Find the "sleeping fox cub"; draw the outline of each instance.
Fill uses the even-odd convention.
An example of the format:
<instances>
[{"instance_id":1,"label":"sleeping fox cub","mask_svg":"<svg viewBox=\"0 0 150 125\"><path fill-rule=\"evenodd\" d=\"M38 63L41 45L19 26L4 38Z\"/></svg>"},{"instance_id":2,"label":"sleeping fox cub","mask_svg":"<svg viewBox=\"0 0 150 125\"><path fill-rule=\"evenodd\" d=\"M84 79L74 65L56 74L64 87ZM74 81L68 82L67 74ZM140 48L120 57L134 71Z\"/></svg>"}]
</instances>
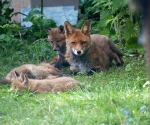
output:
<instances>
[{"instance_id":1,"label":"sleeping fox cub","mask_svg":"<svg viewBox=\"0 0 150 125\"><path fill-rule=\"evenodd\" d=\"M64 74L61 71L52 66L48 63L44 62L41 62L40 65L29 64L25 64L21 66L14 68L9 72L5 78L1 79L0 78L0 83L1 83L5 84L10 83L14 80L15 76L14 71L15 73L15 71L19 73L19 74L22 73L26 74L29 78L36 79L44 79L50 76L61 76Z\"/></svg>"},{"instance_id":2,"label":"sleeping fox cub","mask_svg":"<svg viewBox=\"0 0 150 125\"><path fill-rule=\"evenodd\" d=\"M73 27L70 23L66 21L64 25L65 34L66 38L66 45L67 47L66 54L65 56L67 61L70 65L70 70L74 73L81 72L85 72L90 73L92 69L93 70L99 71L103 70L107 68L111 65L113 59L114 59L117 65L118 66L119 66L123 65L123 61L121 57L123 56L123 53L116 48L116 47L107 36L95 34L91 35L90 32L90 22L88 19L83 25L81 29L82 30L74 29Z\"/></svg>"},{"instance_id":3,"label":"sleeping fox cub","mask_svg":"<svg viewBox=\"0 0 150 125\"><path fill-rule=\"evenodd\" d=\"M19 75L18 73L14 72L15 76L15 79L13 80L11 90L10 88L9 92L14 92L19 91L21 92L26 90L27 91L38 93L41 94L39 93L54 92L59 92L57 91L64 92L70 90L76 86L79 86L80 88L80 82L79 82L74 79L70 77L63 77L51 79L45 79L41 80L33 79L29 79L26 75L22 73Z\"/></svg>"}]
</instances>

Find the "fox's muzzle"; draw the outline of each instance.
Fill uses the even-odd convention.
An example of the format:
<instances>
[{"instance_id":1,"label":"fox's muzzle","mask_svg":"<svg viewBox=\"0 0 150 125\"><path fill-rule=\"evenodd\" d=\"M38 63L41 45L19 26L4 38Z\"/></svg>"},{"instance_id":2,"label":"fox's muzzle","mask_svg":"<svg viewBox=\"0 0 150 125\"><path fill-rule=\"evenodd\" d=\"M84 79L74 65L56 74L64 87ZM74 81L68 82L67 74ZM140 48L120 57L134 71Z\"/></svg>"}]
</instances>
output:
<instances>
[{"instance_id":1,"label":"fox's muzzle","mask_svg":"<svg viewBox=\"0 0 150 125\"><path fill-rule=\"evenodd\" d=\"M84 49L82 50L75 50L73 47L72 49L73 53L78 56L80 56L84 54Z\"/></svg>"}]
</instances>

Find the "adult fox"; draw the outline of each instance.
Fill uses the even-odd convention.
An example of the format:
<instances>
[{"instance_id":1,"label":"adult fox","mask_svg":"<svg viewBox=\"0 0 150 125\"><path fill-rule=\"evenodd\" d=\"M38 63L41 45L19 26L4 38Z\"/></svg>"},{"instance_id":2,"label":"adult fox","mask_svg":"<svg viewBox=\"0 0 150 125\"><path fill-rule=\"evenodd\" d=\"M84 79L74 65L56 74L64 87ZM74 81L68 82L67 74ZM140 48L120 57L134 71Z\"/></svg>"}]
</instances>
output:
<instances>
[{"instance_id":1,"label":"adult fox","mask_svg":"<svg viewBox=\"0 0 150 125\"><path fill-rule=\"evenodd\" d=\"M51 61L50 62L51 65L54 65L55 68L61 69L62 66L67 66L68 64L66 60L65 60L66 44L64 31L64 27L62 26L57 27L59 28L53 28L46 31L48 35L48 40L50 44L53 48L54 51L58 51L57 52L58 55L53 57Z\"/></svg>"},{"instance_id":2,"label":"adult fox","mask_svg":"<svg viewBox=\"0 0 150 125\"><path fill-rule=\"evenodd\" d=\"M12 82L12 85L10 90L8 91L10 92L14 92L19 91L21 92L26 90L27 91L38 93L41 94L39 93L54 92L59 92L57 91L63 92L67 91L75 87L76 86L82 86L79 84L81 83L76 80L70 77L63 77L51 79L45 79L41 80L33 79L29 79L26 75L22 73L19 75L18 73L14 72L15 76L15 78Z\"/></svg>"},{"instance_id":3,"label":"adult fox","mask_svg":"<svg viewBox=\"0 0 150 125\"><path fill-rule=\"evenodd\" d=\"M107 68L111 65L113 59L114 59L117 65L118 66L119 66L123 65L123 61L121 57L123 56L123 53L119 50L116 47L107 36L95 34L91 35L90 32L91 27L90 26L90 22L88 19L83 25L81 29L82 30L76 29L70 24L70 23L66 21L64 24L64 27L66 39L66 45L67 47L66 54L65 56L67 61L70 65L70 70L74 73L81 72L85 72L90 73L92 69L93 70L99 70L97 71L103 70Z\"/></svg>"},{"instance_id":4,"label":"adult fox","mask_svg":"<svg viewBox=\"0 0 150 125\"><path fill-rule=\"evenodd\" d=\"M6 84L10 83L14 80L15 76L14 71L15 73L15 71L19 73L19 74L22 73L26 74L29 78L36 79L44 79L52 75L53 77L53 75L56 76L61 76L64 74L61 71L50 65L50 64L43 61L39 64L41 65L27 64L25 64L18 67L14 68L9 72L5 78L1 79L0 78L0 83Z\"/></svg>"}]
</instances>

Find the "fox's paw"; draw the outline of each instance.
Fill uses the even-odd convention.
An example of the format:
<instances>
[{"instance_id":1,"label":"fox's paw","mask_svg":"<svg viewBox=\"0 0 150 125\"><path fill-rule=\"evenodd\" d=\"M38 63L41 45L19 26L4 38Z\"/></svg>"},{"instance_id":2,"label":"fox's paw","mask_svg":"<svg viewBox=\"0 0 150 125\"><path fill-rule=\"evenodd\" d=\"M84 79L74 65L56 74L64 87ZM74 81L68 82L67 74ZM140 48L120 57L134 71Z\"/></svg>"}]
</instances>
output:
<instances>
[{"instance_id":1,"label":"fox's paw","mask_svg":"<svg viewBox=\"0 0 150 125\"><path fill-rule=\"evenodd\" d=\"M87 72L88 77L89 76L94 74L95 71L96 73L97 69L96 68L92 68L91 70Z\"/></svg>"},{"instance_id":2,"label":"fox's paw","mask_svg":"<svg viewBox=\"0 0 150 125\"><path fill-rule=\"evenodd\" d=\"M78 71L72 71L71 69L71 74L73 75L77 75Z\"/></svg>"},{"instance_id":3,"label":"fox's paw","mask_svg":"<svg viewBox=\"0 0 150 125\"><path fill-rule=\"evenodd\" d=\"M77 70L72 66L70 66L70 70L73 75L75 75L80 71Z\"/></svg>"},{"instance_id":4,"label":"fox's paw","mask_svg":"<svg viewBox=\"0 0 150 125\"><path fill-rule=\"evenodd\" d=\"M123 64L119 62L118 61L117 66L122 66Z\"/></svg>"}]
</instances>

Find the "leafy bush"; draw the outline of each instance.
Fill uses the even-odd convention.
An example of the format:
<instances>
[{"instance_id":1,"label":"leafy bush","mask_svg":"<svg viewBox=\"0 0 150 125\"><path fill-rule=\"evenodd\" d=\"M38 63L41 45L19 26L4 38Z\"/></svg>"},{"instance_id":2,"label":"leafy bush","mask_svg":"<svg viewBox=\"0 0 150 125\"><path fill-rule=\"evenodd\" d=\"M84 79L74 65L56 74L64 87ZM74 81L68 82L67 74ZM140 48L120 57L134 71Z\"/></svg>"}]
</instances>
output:
<instances>
[{"instance_id":1,"label":"leafy bush","mask_svg":"<svg viewBox=\"0 0 150 125\"><path fill-rule=\"evenodd\" d=\"M53 20L46 18L44 14L41 14L41 10L40 12L39 8L35 7L36 8L32 8L32 9L24 20L25 21L29 21L33 24L32 25L31 27L22 29L22 34L23 32L25 40L27 37L28 39L28 41L31 42L40 38L45 38L47 35L44 29L47 29L56 27L56 23Z\"/></svg>"},{"instance_id":2,"label":"leafy bush","mask_svg":"<svg viewBox=\"0 0 150 125\"><path fill-rule=\"evenodd\" d=\"M0 25L2 25L10 22L11 20L11 15L14 9L10 9L9 7L10 5L10 1L12 0L3 0L5 1L0 0L0 16L1 14L0 19Z\"/></svg>"},{"instance_id":3,"label":"leafy bush","mask_svg":"<svg viewBox=\"0 0 150 125\"><path fill-rule=\"evenodd\" d=\"M90 19L91 21L91 23L92 27L97 24L95 23L100 20L100 12L99 14L100 7L94 8L93 7L93 0L83 0L85 1L81 0L80 0L79 4L79 8L81 11L81 13L79 15L79 20L76 27L79 28L81 28L82 24L86 21L84 20ZM92 31L94 34L93 30Z\"/></svg>"},{"instance_id":4,"label":"leafy bush","mask_svg":"<svg viewBox=\"0 0 150 125\"><path fill-rule=\"evenodd\" d=\"M0 27L1 31L0 38L0 48L1 54L2 52L4 56L12 54L14 51L22 50L23 44L22 40L20 39L22 38L18 38L15 36L19 36L21 27L19 25L15 24L5 24L1 26Z\"/></svg>"},{"instance_id":5,"label":"leafy bush","mask_svg":"<svg viewBox=\"0 0 150 125\"><path fill-rule=\"evenodd\" d=\"M93 0L95 1L89 0L83 0L85 1L80 1L80 6L78 7L82 8L81 11L81 16L79 16L79 22L77 26L77 27L81 27L85 19L91 19L92 33L96 33L106 35L112 39L115 43L118 43L118 47L121 48L127 47L136 51L139 49L139 45L138 47L137 42L139 31L139 25L141 21L141 18L139 14L133 14L133 13L129 11L127 3L125 1L115 0Z\"/></svg>"},{"instance_id":6,"label":"leafy bush","mask_svg":"<svg viewBox=\"0 0 150 125\"><path fill-rule=\"evenodd\" d=\"M30 27L21 27L20 24L17 24L10 22L10 15L13 11L13 9L9 9L10 0L6 0L8 1L1 2L0 8L0 12L1 14L5 14L0 17L1 22L0 23L0 52L2 57L6 57L14 55L18 56L24 56L24 57L27 61L31 61L33 59L37 59L41 57L42 56L51 57L51 49L49 45L48 46L47 41L46 39L47 35L44 29L55 27L56 27L56 23L52 20L51 19L47 19L43 14L41 16L41 12L38 9L34 8L30 11L29 15L27 16L25 20L28 21L32 22L33 25Z\"/></svg>"},{"instance_id":7,"label":"leafy bush","mask_svg":"<svg viewBox=\"0 0 150 125\"><path fill-rule=\"evenodd\" d=\"M139 15L136 14L134 15L130 12L127 5L125 1L113 0L104 0L100 1L98 0L94 0L93 4L94 4L93 8L101 7L100 16L100 20L97 24L97 28L98 26L100 30L99 30L101 34L109 35L113 41L114 40L115 40L120 42L126 40L124 41L128 41L131 37L137 37L138 35L139 30L138 30L139 25L138 22L140 18Z\"/></svg>"},{"instance_id":8,"label":"leafy bush","mask_svg":"<svg viewBox=\"0 0 150 125\"><path fill-rule=\"evenodd\" d=\"M17 24L6 24L0 27L2 32L4 33L0 34L0 53L2 53L3 57L10 56L14 55L19 57L24 55L25 60L31 62L31 60L38 60L43 56L47 59L51 60L50 59L51 56L55 54L51 52L52 49L47 41L47 38L40 38L34 41L30 42L29 43L27 38L27 40L23 40L22 34L20 33L21 27ZM34 40L36 38L32 36Z\"/></svg>"}]
</instances>

